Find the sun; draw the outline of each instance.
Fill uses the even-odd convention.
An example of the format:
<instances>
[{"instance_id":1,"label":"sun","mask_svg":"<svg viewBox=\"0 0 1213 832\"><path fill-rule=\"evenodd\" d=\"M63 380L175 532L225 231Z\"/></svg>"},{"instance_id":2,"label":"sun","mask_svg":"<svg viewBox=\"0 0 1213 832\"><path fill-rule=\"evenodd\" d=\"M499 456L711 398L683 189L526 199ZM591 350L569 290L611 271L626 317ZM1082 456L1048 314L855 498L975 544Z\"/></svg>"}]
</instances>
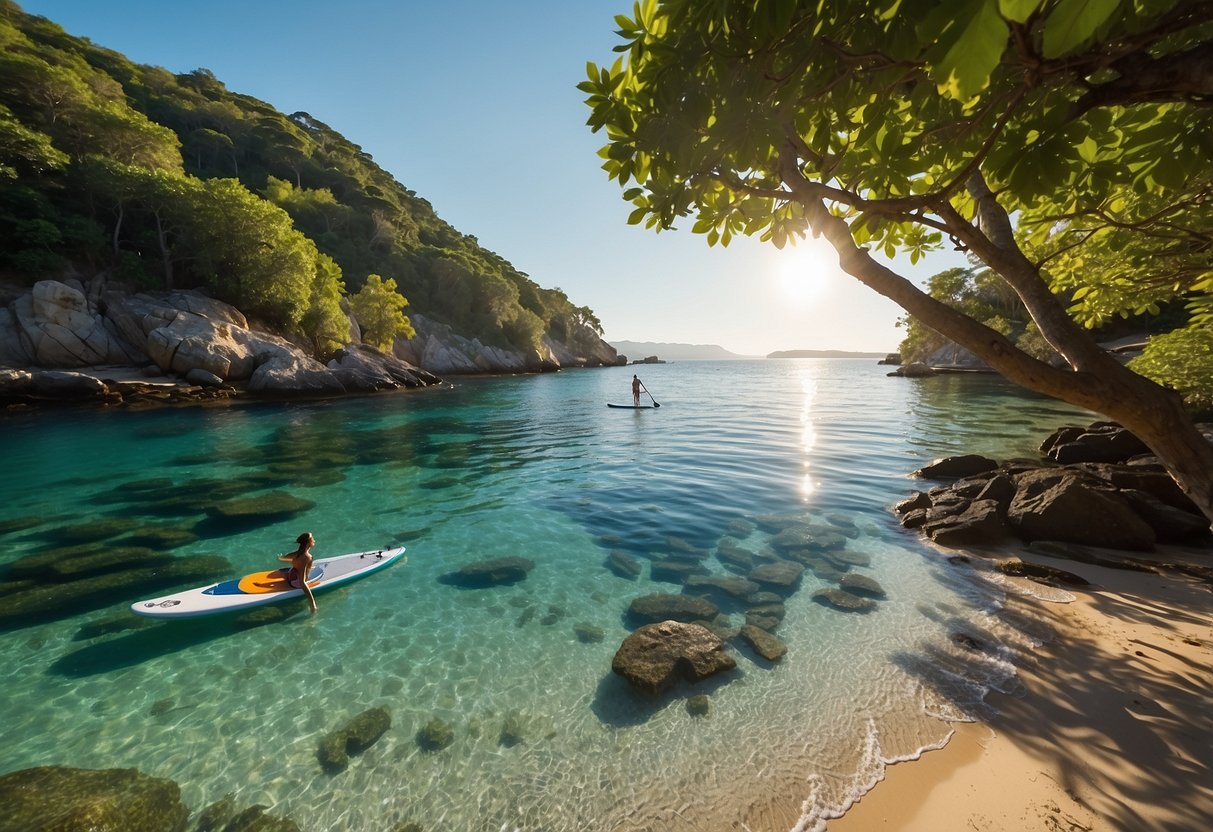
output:
<instances>
[{"instance_id":1,"label":"sun","mask_svg":"<svg viewBox=\"0 0 1213 832\"><path fill-rule=\"evenodd\" d=\"M801 241L795 246L789 245L777 253L775 273L781 296L785 301L800 306L810 306L820 301L828 288L828 279L832 270L831 252L827 247L823 250L821 241L810 239Z\"/></svg>"}]
</instances>

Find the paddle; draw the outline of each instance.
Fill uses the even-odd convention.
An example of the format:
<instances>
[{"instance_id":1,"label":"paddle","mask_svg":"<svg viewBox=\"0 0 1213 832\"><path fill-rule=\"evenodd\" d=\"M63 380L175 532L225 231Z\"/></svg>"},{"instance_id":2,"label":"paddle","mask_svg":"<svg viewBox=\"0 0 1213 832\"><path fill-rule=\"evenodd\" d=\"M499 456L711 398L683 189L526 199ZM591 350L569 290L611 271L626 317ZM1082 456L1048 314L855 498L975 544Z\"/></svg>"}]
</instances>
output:
<instances>
[{"instance_id":1,"label":"paddle","mask_svg":"<svg viewBox=\"0 0 1213 832\"><path fill-rule=\"evenodd\" d=\"M658 404L649 392L643 383L644 382L640 382L640 386L645 393L649 395L650 398L653 402L654 408L658 408L662 405Z\"/></svg>"}]
</instances>

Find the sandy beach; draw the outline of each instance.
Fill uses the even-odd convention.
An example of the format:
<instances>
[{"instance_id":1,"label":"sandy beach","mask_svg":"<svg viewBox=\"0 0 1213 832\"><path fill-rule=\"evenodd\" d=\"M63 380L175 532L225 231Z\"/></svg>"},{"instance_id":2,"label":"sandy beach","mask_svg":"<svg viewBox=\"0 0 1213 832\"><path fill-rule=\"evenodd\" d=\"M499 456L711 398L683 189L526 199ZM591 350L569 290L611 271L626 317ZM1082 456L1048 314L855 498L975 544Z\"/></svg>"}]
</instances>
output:
<instances>
[{"instance_id":1,"label":"sandy beach","mask_svg":"<svg viewBox=\"0 0 1213 832\"><path fill-rule=\"evenodd\" d=\"M918 760L889 766L884 780L842 817L827 824L829 832L900 830L907 832L1019 832L1023 830L1079 832L1104 830L1186 832L1213 829L1213 585L1208 574L1190 574L1213 567L1213 551L1167 547L1145 559L1191 564L1194 570L1164 569L1157 574L1101 567L1024 553L1025 559L1073 572L1091 581L1092 587L1071 591L1077 598L1066 605L1016 597L1008 605L1007 614L1044 618L1051 636L1020 668L1022 695L993 695L989 701L1000 713L985 723L959 724L949 745Z\"/></svg>"}]
</instances>

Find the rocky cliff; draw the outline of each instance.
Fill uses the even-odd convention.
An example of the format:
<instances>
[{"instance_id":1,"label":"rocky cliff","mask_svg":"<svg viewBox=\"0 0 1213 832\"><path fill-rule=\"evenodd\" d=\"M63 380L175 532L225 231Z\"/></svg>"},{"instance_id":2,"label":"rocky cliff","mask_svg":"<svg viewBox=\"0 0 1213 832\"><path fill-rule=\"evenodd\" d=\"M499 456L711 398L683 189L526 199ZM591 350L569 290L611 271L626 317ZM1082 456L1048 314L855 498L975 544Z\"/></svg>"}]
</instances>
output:
<instances>
[{"instance_id":1,"label":"rocky cliff","mask_svg":"<svg viewBox=\"0 0 1213 832\"><path fill-rule=\"evenodd\" d=\"M149 377L166 377L207 390L223 389L269 397L331 396L436 384L440 374L534 372L620 363L614 350L601 340L589 355L579 355L565 346L546 339L542 350L526 354L505 350L464 338L444 326L415 315L416 338L396 341L390 354L358 342L358 322L351 320L351 341L325 364L310 357L299 344L254 326L237 308L194 291L142 293L109 286L103 275L86 281L76 277L40 281L31 288L0 286L0 369L0 399L107 397L115 392L88 382L119 367Z\"/></svg>"}]
</instances>

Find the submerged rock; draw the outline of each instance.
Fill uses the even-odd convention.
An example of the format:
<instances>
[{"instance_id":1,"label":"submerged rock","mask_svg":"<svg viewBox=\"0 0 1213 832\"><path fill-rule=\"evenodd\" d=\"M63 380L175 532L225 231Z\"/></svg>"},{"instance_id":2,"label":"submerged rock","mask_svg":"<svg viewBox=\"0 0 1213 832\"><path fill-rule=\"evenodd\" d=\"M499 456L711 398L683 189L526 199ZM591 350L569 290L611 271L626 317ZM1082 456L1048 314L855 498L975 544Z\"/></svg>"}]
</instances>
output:
<instances>
[{"instance_id":1,"label":"submerged rock","mask_svg":"<svg viewBox=\"0 0 1213 832\"><path fill-rule=\"evenodd\" d=\"M604 565L618 576L631 580L638 579L642 572L642 566L639 560L622 551L614 550L607 555Z\"/></svg>"},{"instance_id":2,"label":"submerged rock","mask_svg":"<svg viewBox=\"0 0 1213 832\"><path fill-rule=\"evenodd\" d=\"M189 812L181 800L180 788L171 780L151 777L133 769L108 769L94 770L50 766L21 770L0 776L0 831L5 832L74 832L79 829L94 832L178 832L185 827Z\"/></svg>"},{"instance_id":3,"label":"submerged rock","mask_svg":"<svg viewBox=\"0 0 1213 832\"><path fill-rule=\"evenodd\" d=\"M654 560L650 566L650 578L655 581L674 583L680 584L685 582L693 575L707 575L707 570L701 563L676 560Z\"/></svg>"},{"instance_id":4,"label":"submerged rock","mask_svg":"<svg viewBox=\"0 0 1213 832\"><path fill-rule=\"evenodd\" d=\"M578 640L583 643L598 643L604 640L605 636L604 630L600 627L584 623L579 623L574 625L573 630Z\"/></svg>"},{"instance_id":5,"label":"submerged rock","mask_svg":"<svg viewBox=\"0 0 1213 832\"><path fill-rule=\"evenodd\" d=\"M868 612L877 608L877 603L873 599L861 597L845 590L833 588L824 588L813 593L812 600L835 609L848 612Z\"/></svg>"},{"instance_id":6,"label":"submerged rock","mask_svg":"<svg viewBox=\"0 0 1213 832\"><path fill-rule=\"evenodd\" d=\"M707 716L710 712L710 698L704 694L698 694L689 698L686 702L686 709L689 714L696 717Z\"/></svg>"},{"instance_id":7,"label":"submerged rock","mask_svg":"<svg viewBox=\"0 0 1213 832\"><path fill-rule=\"evenodd\" d=\"M764 659L774 662L779 660L787 653L787 646L782 640L765 630L755 626L748 624L740 629L739 636L753 648L756 653Z\"/></svg>"},{"instance_id":8,"label":"submerged rock","mask_svg":"<svg viewBox=\"0 0 1213 832\"><path fill-rule=\"evenodd\" d=\"M299 498L282 491L273 491L247 498L230 500L207 507L206 511L213 518L229 522L250 523L270 523L289 518L315 507L314 501Z\"/></svg>"},{"instance_id":9,"label":"submerged rock","mask_svg":"<svg viewBox=\"0 0 1213 832\"><path fill-rule=\"evenodd\" d=\"M391 720L390 713L383 707L373 707L359 714L343 726L325 736L322 740L318 753L318 758L323 769L330 774L342 771L349 767L349 756L360 754L372 745L390 728Z\"/></svg>"},{"instance_id":10,"label":"submerged rock","mask_svg":"<svg viewBox=\"0 0 1213 832\"><path fill-rule=\"evenodd\" d=\"M454 742L454 729L450 724L436 717L426 724L418 733L416 737L417 744L425 751L436 751L444 749Z\"/></svg>"},{"instance_id":11,"label":"submerged rock","mask_svg":"<svg viewBox=\"0 0 1213 832\"><path fill-rule=\"evenodd\" d=\"M519 557L510 557L481 561L466 565L454 572L447 573L439 578L441 583L467 588L483 588L513 584L525 579L535 565L534 561Z\"/></svg>"},{"instance_id":12,"label":"submerged rock","mask_svg":"<svg viewBox=\"0 0 1213 832\"><path fill-rule=\"evenodd\" d=\"M634 621L652 623L670 620L682 622L703 621L711 621L719 612L719 607L706 599L688 595L656 593L635 598L629 606L627 616Z\"/></svg>"},{"instance_id":13,"label":"submerged rock","mask_svg":"<svg viewBox=\"0 0 1213 832\"><path fill-rule=\"evenodd\" d=\"M750 580L762 585L783 590L789 590L795 588L799 583L805 570L803 565L790 561L779 560L774 562L761 564L753 569L748 576Z\"/></svg>"},{"instance_id":14,"label":"submerged rock","mask_svg":"<svg viewBox=\"0 0 1213 832\"><path fill-rule=\"evenodd\" d=\"M853 573L847 573L840 578L839 583L841 588L855 594L876 597L885 597L886 593L882 585L874 579L867 576Z\"/></svg>"},{"instance_id":15,"label":"submerged rock","mask_svg":"<svg viewBox=\"0 0 1213 832\"><path fill-rule=\"evenodd\" d=\"M56 617L75 615L160 589L221 578L231 572L231 564L223 557L206 555L170 558L160 565L127 570L64 582L33 583L11 593L2 593L4 584L0 583L0 594L4 594L4 602L0 607L0 628Z\"/></svg>"},{"instance_id":16,"label":"submerged rock","mask_svg":"<svg viewBox=\"0 0 1213 832\"><path fill-rule=\"evenodd\" d=\"M613 659L612 670L629 681L633 686L650 693L659 692L680 680L695 683L717 673L733 669L736 665L735 660L725 652L725 642L703 626L675 621L664 621L643 626L624 640Z\"/></svg>"}]
</instances>

